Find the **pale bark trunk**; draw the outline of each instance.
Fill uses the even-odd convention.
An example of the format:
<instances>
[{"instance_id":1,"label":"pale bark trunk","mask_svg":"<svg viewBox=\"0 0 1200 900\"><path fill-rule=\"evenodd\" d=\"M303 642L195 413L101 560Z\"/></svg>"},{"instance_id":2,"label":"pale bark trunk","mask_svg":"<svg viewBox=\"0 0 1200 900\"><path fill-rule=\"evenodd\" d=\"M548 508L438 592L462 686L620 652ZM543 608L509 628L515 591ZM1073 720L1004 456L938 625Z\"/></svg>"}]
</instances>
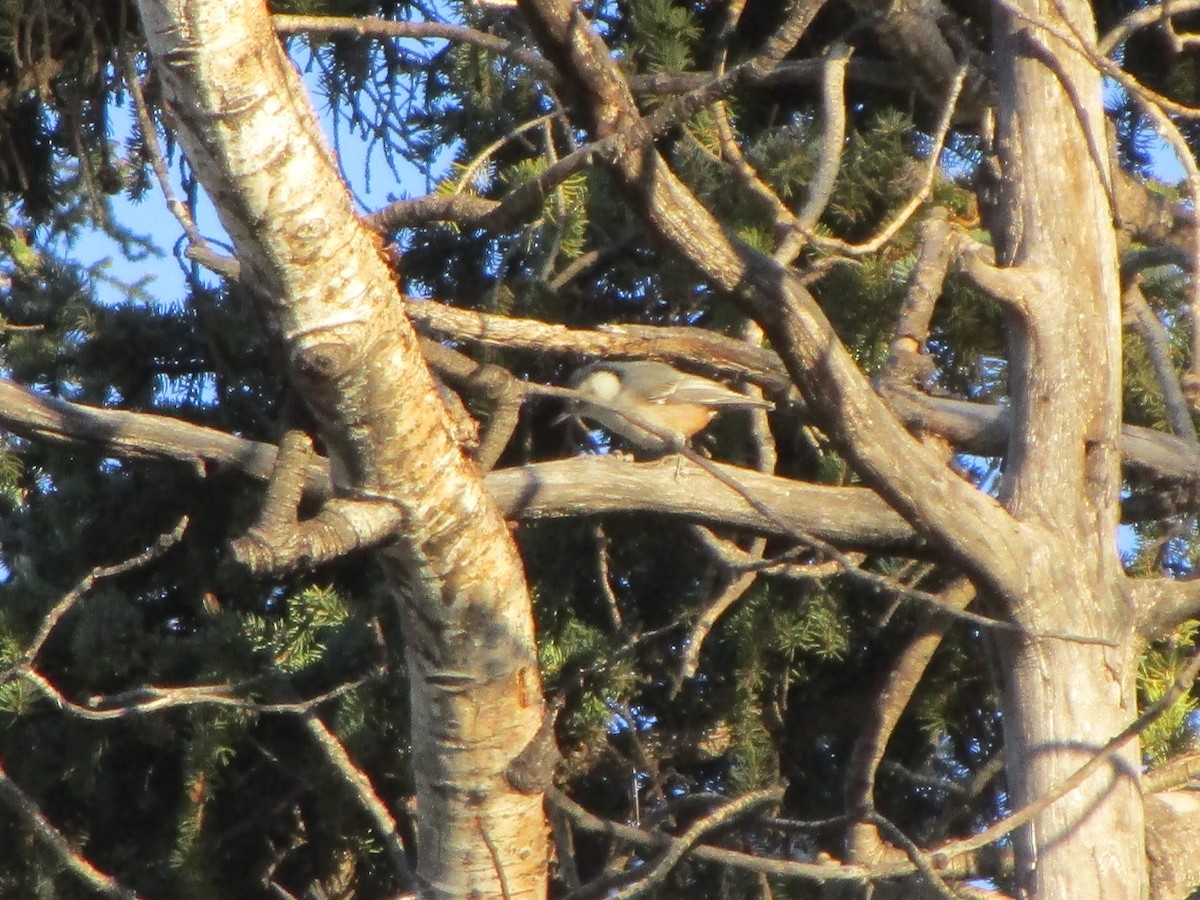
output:
<instances>
[{"instance_id":1,"label":"pale bark trunk","mask_svg":"<svg viewBox=\"0 0 1200 900\"><path fill-rule=\"evenodd\" d=\"M1032 804L1068 779L1136 715L1134 685L1137 657L1127 650L1054 640L1014 641L1000 653L1005 680L1003 715L1009 793L1013 809ZM1139 751L1135 740L1089 780L1049 807L1015 837L1019 896L1060 900L1120 900L1145 897L1148 878L1140 784ZM1047 596L1046 601L1069 602L1067 597Z\"/></svg>"},{"instance_id":2,"label":"pale bark trunk","mask_svg":"<svg viewBox=\"0 0 1200 900\"><path fill-rule=\"evenodd\" d=\"M1013 418L1002 498L1010 517L972 490L901 430L852 362L812 298L791 272L730 241L716 222L652 149L635 143L614 157L614 166L658 235L749 309L764 328L814 410L865 478L920 531L946 550L1027 629L1112 641L1113 649L1037 637L1009 647L1003 662L1014 670L1005 695L1007 747L1018 761L1009 772L1014 795L1031 800L1083 763L1073 746L1098 746L1135 716L1131 652L1135 616L1126 596L1116 545L1120 416L1120 302L1100 76L1089 60L1033 23L1045 22L1094 42L1094 25L1086 1L1017 0L1027 17L1012 16L998 3L996 65L1001 103L997 121L1004 179L1000 206L1008 215L996 230L1002 263L1018 271L995 276L1014 319L1011 340ZM1082 817L1071 805L1050 807L1023 836L1024 895L1051 898L1141 897L1147 888L1146 859L1142 851L1140 795L1122 778ZM520 0L589 102L595 132L603 134L635 122L639 114L618 71L596 38L571 17L561 0ZM1076 867L1081 858L1099 860L1092 868Z\"/></svg>"},{"instance_id":3,"label":"pale bark trunk","mask_svg":"<svg viewBox=\"0 0 1200 900\"><path fill-rule=\"evenodd\" d=\"M505 771L538 731L543 709L529 596L516 548L477 468L457 446L375 237L358 221L297 74L278 44L261 0L139 0L144 30L178 126L177 134L237 249L242 276L285 348L293 380L358 492L394 503L404 516L404 531L383 558L406 623L406 656L412 684L411 756L417 786L419 888L426 897L541 897L547 889L547 833L540 794L517 791Z\"/></svg>"},{"instance_id":4,"label":"pale bark trunk","mask_svg":"<svg viewBox=\"0 0 1200 900\"><path fill-rule=\"evenodd\" d=\"M1118 268L1100 74L1086 57L1030 20L1095 41L1090 8L1084 0L1016 0L1026 18L996 6L997 129L1003 176L1001 209L1006 219L995 227L999 260L1028 275L1037 293L1013 299L1010 357L1013 421L1001 494L1013 516L1043 533L1042 545L1031 547L1023 562L1025 586L1009 598L1016 620L1031 631L1065 633L1112 641L1115 647L1044 638L1002 640L1004 732L1010 793L1015 808L1036 801L1071 775L1136 716L1134 613L1128 602L1116 546L1121 362ZM1138 751L1134 741L1112 764L1036 817L1016 838L1019 896L1041 898L1144 898L1148 890Z\"/></svg>"}]
</instances>

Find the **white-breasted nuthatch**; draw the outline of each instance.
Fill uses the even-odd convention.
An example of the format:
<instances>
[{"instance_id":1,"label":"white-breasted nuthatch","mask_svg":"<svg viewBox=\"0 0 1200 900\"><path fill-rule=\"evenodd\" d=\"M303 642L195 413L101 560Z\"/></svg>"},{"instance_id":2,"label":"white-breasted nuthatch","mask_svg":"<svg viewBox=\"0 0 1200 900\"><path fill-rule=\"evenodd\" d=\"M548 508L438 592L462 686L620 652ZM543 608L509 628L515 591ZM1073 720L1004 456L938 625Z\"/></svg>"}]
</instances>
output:
<instances>
[{"instance_id":1,"label":"white-breasted nuthatch","mask_svg":"<svg viewBox=\"0 0 1200 900\"><path fill-rule=\"evenodd\" d=\"M574 415L590 420L644 449L659 453L676 448L708 425L716 414L727 409L774 409L772 402L741 394L716 381L682 372L667 363L648 361L613 362L600 361L580 369L568 382L578 395Z\"/></svg>"}]
</instances>

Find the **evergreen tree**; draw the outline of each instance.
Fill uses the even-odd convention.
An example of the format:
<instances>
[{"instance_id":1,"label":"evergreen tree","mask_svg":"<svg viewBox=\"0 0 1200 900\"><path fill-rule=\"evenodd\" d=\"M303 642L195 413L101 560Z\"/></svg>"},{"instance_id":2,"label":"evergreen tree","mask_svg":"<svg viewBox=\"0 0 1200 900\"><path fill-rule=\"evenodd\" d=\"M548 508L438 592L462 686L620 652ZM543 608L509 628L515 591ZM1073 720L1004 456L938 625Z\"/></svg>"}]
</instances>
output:
<instances>
[{"instance_id":1,"label":"evergreen tree","mask_svg":"<svg viewBox=\"0 0 1200 900\"><path fill-rule=\"evenodd\" d=\"M5 205L0 489L0 895L189 897L588 896L967 896L981 884L1032 897L1187 896L1200 880L1187 785L1195 760L1196 395L1200 387L1194 203L1200 176L1162 185L1163 137L1195 175L1188 15L1102 3L892 6L689 0L273 3L274 31L311 86L349 184L395 184L395 201L351 219L297 81L279 72L252 2L0 3L0 201ZM659 360L766 395L773 412L727 412L670 463L619 459L621 437L562 415L571 372L596 358ZM147 267L176 264L117 220L116 194L162 205L157 176L176 173L185 295L164 297L75 260L77 241L98 230ZM195 226L201 187L221 213L224 233ZM251 45L261 73L214 75ZM123 107L139 122L129 141L114 140L110 118ZM270 106L272 130L240 124ZM1036 828L1007 818L1031 806ZM1091 759L1099 774L1066 784Z\"/></svg>"}]
</instances>

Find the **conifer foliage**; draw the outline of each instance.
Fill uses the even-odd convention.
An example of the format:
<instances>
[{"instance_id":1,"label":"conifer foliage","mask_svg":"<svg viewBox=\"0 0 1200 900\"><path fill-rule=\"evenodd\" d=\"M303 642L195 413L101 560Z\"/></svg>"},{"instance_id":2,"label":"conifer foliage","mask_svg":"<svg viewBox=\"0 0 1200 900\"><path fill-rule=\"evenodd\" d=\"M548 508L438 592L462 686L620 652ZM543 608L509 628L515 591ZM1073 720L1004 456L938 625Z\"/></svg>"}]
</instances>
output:
<instances>
[{"instance_id":1,"label":"conifer foliage","mask_svg":"<svg viewBox=\"0 0 1200 900\"><path fill-rule=\"evenodd\" d=\"M1186 789L1196 770L1200 514L1200 254L1192 4L929 2L913 7L860 0L278 0L143 0L100 4L0 1L0 897L884 897L1185 898L1200 885L1199 809ZM572 414L571 372L599 358L662 361L769 399L774 409L730 412L662 462ZM241 123L267 106L278 119L264 146L313 178L288 184L244 150L263 134ZM290 74L220 82L221 58L270 59L277 41ZM166 266L185 275L177 296L145 278ZM80 262L102 234L121 262ZM156 213L153 235L128 218L132 203ZM218 6L230 28L205 31Z\"/></svg>"}]
</instances>

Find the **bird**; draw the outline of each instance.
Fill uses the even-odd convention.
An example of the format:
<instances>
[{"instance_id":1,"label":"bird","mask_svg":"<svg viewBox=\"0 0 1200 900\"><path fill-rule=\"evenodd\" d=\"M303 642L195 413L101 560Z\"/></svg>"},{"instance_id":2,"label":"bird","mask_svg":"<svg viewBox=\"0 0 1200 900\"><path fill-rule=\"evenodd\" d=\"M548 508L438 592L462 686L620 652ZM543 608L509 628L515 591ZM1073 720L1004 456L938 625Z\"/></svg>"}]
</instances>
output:
<instances>
[{"instance_id":1,"label":"bird","mask_svg":"<svg viewBox=\"0 0 1200 900\"><path fill-rule=\"evenodd\" d=\"M653 361L614 362L605 360L582 367L570 378L569 385L577 395L573 411L565 416L586 419L625 439L641 449L659 453L678 449L709 424L718 413L727 409L774 409L774 403L737 392L717 381L683 372L666 363Z\"/></svg>"}]
</instances>

